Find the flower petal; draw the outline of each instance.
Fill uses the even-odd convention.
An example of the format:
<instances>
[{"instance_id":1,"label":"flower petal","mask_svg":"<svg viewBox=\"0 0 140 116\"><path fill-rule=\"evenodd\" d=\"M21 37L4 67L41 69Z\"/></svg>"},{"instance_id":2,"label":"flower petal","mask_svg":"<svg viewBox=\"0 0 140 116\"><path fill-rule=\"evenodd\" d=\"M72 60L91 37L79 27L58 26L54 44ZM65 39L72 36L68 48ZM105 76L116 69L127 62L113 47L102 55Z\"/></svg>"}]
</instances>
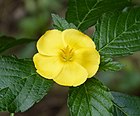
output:
<instances>
[{"instance_id":1,"label":"flower petal","mask_svg":"<svg viewBox=\"0 0 140 116\"><path fill-rule=\"evenodd\" d=\"M75 62L69 62L65 63L65 64L62 70L57 77L53 79L55 82L61 85L68 86L76 86L80 85L85 82L88 76L88 74L86 70L86 68L85 70L82 66Z\"/></svg>"},{"instance_id":2,"label":"flower petal","mask_svg":"<svg viewBox=\"0 0 140 116\"><path fill-rule=\"evenodd\" d=\"M45 55L50 55L48 56L56 55L58 54L58 50L62 48L63 48L64 44L62 38L62 32L57 30L51 30L47 31L38 41L37 44L37 48L40 54Z\"/></svg>"},{"instance_id":3,"label":"flower petal","mask_svg":"<svg viewBox=\"0 0 140 116\"><path fill-rule=\"evenodd\" d=\"M58 57L54 56L49 56L51 57L47 56L44 56L38 53L34 55L33 59L35 66L37 70L37 74L38 73L42 76L48 79L52 79L57 76L62 69L63 65L63 64L59 59Z\"/></svg>"},{"instance_id":4,"label":"flower petal","mask_svg":"<svg viewBox=\"0 0 140 116\"><path fill-rule=\"evenodd\" d=\"M95 48L95 44L94 43L91 39L91 38L79 31L74 29L68 29L62 32L64 41L67 45L74 49L85 48L90 47L91 48Z\"/></svg>"},{"instance_id":5,"label":"flower petal","mask_svg":"<svg viewBox=\"0 0 140 116\"><path fill-rule=\"evenodd\" d=\"M95 75L98 70L100 61L100 56L97 50L95 49L80 49L75 51L74 60L75 61L81 65L87 70L88 74L88 78L89 78Z\"/></svg>"}]
</instances>

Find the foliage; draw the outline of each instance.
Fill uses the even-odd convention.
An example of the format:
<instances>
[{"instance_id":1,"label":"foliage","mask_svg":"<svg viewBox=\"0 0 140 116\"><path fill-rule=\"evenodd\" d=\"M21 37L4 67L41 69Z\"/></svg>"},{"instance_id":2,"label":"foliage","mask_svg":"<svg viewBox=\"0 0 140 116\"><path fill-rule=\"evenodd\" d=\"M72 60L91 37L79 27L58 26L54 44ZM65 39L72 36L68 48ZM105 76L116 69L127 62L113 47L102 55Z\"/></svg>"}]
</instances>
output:
<instances>
[{"instance_id":1,"label":"foliage","mask_svg":"<svg viewBox=\"0 0 140 116\"><path fill-rule=\"evenodd\" d=\"M107 70L116 71L121 69L125 66L119 62L112 60L116 57L118 57L130 55L140 50L140 6L133 6L130 0L69 0L68 9L66 13L66 19L58 16L59 15L52 14L53 26L54 28L62 31L66 29L73 28L85 31L89 28L94 25L95 29L94 37L92 38L96 45L97 49L102 57L101 58L100 70L109 71ZM31 59L19 59L15 57L9 56L1 56L0 59L0 111L7 111L12 113L17 112L23 112L27 110L35 103L39 102L48 92L52 86L53 82L49 80L43 78L37 74ZM140 115L140 98L116 92L112 92L104 85L94 77L87 80L83 85L76 87L71 87L69 91L68 102L69 111L71 116L110 116L136 116ZM28 43L35 40L29 39L16 39L12 37L2 36L0 38L0 52L2 52L17 45Z\"/></svg>"},{"instance_id":2,"label":"foliage","mask_svg":"<svg viewBox=\"0 0 140 116\"><path fill-rule=\"evenodd\" d=\"M76 87L70 88L69 95L68 103L70 110L70 112L71 116L79 116L83 115L84 116L88 115L92 116L93 115L97 116L101 115L112 116L111 109L113 105L112 101L113 99L113 98L108 88L105 86L99 81L93 77L93 78L90 79L85 83L79 87L75 88Z\"/></svg>"},{"instance_id":3,"label":"foliage","mask_svg":"<svg viewBox=\"0 0 140 116\"><path fill-rule=\"evenodd\" d=\"M114 61L113 60L112 58L102 57L101 58L100 69L105 71L109 70L113 71L117 71L121 70L124 66L124 65L118 62Z\"/></svg>"},{"instance_id":4,"label":"foliage","mask_svg":"<svg viewBox=\"0 0 140 116\"><path fill-rule=\"evenodd\" d=\"M126 11L120 12L105 13L102 17L101 20L97 22L96 31L97 29L94 40L100 53L103 55L116 56L123 56L131 54L136 51L139 51L140 49L140 29L140 8L131 8ZM106 32L105 30L106 28Z\"/></svg>"},{"instance_id":5,"label":"foliage","mask_svg":"<svg viewBox=\"0 0 140 116\"><path fill-rule=\"evenodd\" d=\"M124 1L120 0L70 0L69 3L68 12L67 10L66 18L68 21L69 22L74 23L77 27L77 28L81 30L85 30L91 26L95 24L96 24L97 20L101 17L103 13L105 13L109 11L112 11L118 9L122 9L126 6L129 5L129 0L122 0ZM115 8L117 9L114 9Z\"/></svg>"},{"instance_id":6,"label":"foliage","mask_svg":"<svg viewBox=\"0 0 140 116\"><path fill-rule=\"evenodd\" d=\"M0 36L0 53L5 51L6 50L10 48L21 44L25 44L35 41L35 39L26 39L28 38L15 39L14 37L6 36Z\"/></svg>"},{"instance_id":7,"label":"foliage","mask_svg":"<svg viewBox=\"0 0 140 116\"><path fill-rule=\"evenodd\" d=\"M46 80L38 75L35 70L34 66L31 60L32 59L18 59L14 57L2 56L0 58L0 65L1 63L0 70L0 111L18 112L20 111L22 112L30 108L34 103L38 102L45 96L52 85L53 84L52 81L48 80Z\"/></svg>"},{"instance_id":8,"label":"foliage","mask_svg":"<svg viewBox=\"0 0 140 116\"><path fill-rule=\"evenodd\" d=\"M113 111L114 116L138 116L140 113L139 107L140 105L140 98L133 96L126 95L121 93L116 92L112 92L112 93L114 97L114 113Z\"/></svg>"},{"instance_id":9,"label":"foliage","mask_svg":"<svg viewBox=\"0 0 140 116\"><path fill-rule=\"evenodd\" d=\"M71 29L69 28L77 29L77 27L72 23L68 23L65 19L58 16L59 15L52 14L52 18L54 23L53 22L53 27L57 29L62 31L66 29Z\"/></svg>"}]
</instances>

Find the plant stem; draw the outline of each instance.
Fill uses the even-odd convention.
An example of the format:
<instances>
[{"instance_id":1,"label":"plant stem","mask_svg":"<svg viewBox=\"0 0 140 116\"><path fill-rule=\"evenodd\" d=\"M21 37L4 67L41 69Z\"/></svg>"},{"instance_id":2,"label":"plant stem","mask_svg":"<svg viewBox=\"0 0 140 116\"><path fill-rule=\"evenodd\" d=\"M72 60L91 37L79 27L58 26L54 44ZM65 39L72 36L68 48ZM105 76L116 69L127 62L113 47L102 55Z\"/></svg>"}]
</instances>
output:
<instances>
[{"instance_id":1,"label":"plant stem","mask_svg":"<svg viewBox=\"0 0 140 116\"><path fill-rule=\"evenodd\" d=\"M10 113L10 116L14 116L14 113Z\"/></svg>"}]
</instances>

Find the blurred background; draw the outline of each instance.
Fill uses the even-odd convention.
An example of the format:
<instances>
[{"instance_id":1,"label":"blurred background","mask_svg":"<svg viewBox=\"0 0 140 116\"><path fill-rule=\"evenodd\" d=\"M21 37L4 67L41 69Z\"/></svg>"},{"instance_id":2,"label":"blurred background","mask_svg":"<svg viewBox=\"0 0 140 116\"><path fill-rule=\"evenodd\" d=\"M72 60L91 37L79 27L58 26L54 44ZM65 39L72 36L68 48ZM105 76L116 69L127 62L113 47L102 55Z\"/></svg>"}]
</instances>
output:
<instances>
[{"instance_id":1,"label":"blurred background","mask_svg":"<svg viewBox=\"0 0 140 116\"><path fill-rule=\"evenodd\" d=\"M38 39L45 31L52 28L52 26L51 13L55 13L64 18L67 7L68 1L69 0L0 0L0 35L6 35L13 36L17 38L24 38L22 37ZM126 57L114 59L126 65L123 69L123 70L116 72L101 72L96 75L102 82L112 90L127 93L133 95L135 95L140 96L140 52L138 52L133 55ZM27 111L23 113L16 113L15 116L32 116L30 115L37 116L67 116L68 114L67 104L68 88L66 87L62 87L58 85L55 84L55 85L51 91L42 100ZM6 55L10 55L14 54L20 58L30 58L37 52L36 49L35 44L37 43L31 43L29 44L15 47L1 54ZM0 116L9 116L9 113L4 112L0 112ZM140 0L134 0L132 1L136 4L140 4ZM93 32L93 30L89 28L89 34Z\"/></svg>"}]
</instances>

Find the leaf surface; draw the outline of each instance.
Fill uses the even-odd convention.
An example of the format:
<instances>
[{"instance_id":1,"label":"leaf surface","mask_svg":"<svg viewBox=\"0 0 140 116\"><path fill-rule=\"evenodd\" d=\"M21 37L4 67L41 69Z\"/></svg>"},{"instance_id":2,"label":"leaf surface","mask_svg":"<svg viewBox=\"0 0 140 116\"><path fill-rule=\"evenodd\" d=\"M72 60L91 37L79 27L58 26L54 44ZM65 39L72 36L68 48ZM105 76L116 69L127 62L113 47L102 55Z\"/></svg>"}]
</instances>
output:
<instances>
[{"instance_id":1,"label":"leaf surface","mask_svg":"<svg viewBox=\"0 0 140 116\"><path fill-rule=\"evenodd\" d=\"M101 55L112 56L124 56L132 54L132 53L140 50L140 8L132 8L127 11L122 12L118 12L108 13L104 14L100 21L98 21L98 23L96 27L96 33L95 31L94 41L96 44L97 48L99 51Z\"/></svg>"},{"instance_id":2,"label":"leaf surface","mask_svg":"<svg viewBox=\"0 0 140 116\"><path fill-rule=\"evenodd\" d=\"M58 16L59 15L52 14L53 24L53 26L54 28L59 30L62 31L66 29L72 29L70 28L77 29L77 27L72 23L68 23L65 19Z\"/></svg>"},{"instance_id":3,"label":"leaf surface","mask_svg":"<svg viewBox=\"0 0 140 116\"><path fill-rule=\"evenodd\" d=\"M35 39L28 39L24 38L20 39L16 39L13 37L9 37L11 36L7 37L9 36L0 36L0 53L10 48L14 47L18 45L29 43L35 41Z\"/></svg>"},{"instance_id":4,"label":"leaf surface","mask_svg":"<svg viewBox=\"0 0 140 116\"><path fill-rule=\"evenodd\" d=\"M0 58L0 111L8 111L13 113L14 112L23 112L28 109L34 104L38 102L45 96L52 86L52 81L45 79L41 77L37 74L32 61L28 59L18 59L14 57L10 57L2 56Z\"/></svg>"},{"instance_id":5,"label":"leaf surface","mask_svg":"<svg viewBox=\"0 0 140 116\"><path fill-rule=\"evenodd\" d=\"M115 61L114 62L112 58L102 57L101 58L101 62L99 68L100 66L100 70L107 71L109 70L114 71L118 71L122 69L125 65L124 65L119 62Z\"/></svg>"},{"instance_id":6,"label":"leaf surface","mask_svg":"<svg viewBox=\"0 0 140 116\"><path fill-rule=\"evenodd\" d=\"M99 81L93 77L94 78L89 79L82 85L78 87L76 87L70 88L68 102L68 104L71 116L104 116L112 116L111 110L112 108L112 96L107 87L106 87Z\"/></svg>"},{"instance_id":7,"label":"leaf surface","mask_svg":"<svg viewBox=\"0 0 140 116\"><path fill-rule=\"evenodd\" d=\"M139 116L140 114L140 98L135 96L130 96L122 93L116 92L112 92L114 99L114 116Z\"/></svg>"},{"instance_id":8,"label":"leaf surface","mask_svg":"<svg viewBox=\"0 0 140 116\"><path fill-rule=\"evenodd\" d=\"M95 24L96 24L97 20L101 17L103 13L105 13L109 11L112 11L118 9L122 9L128 5L129 4L129 0L69 0L68 10L67 11L66 16L66 20L71 23L74 23L78 28L79 29L84 31L85 30L91 26Z\"/></svg>"}]
</instances>

